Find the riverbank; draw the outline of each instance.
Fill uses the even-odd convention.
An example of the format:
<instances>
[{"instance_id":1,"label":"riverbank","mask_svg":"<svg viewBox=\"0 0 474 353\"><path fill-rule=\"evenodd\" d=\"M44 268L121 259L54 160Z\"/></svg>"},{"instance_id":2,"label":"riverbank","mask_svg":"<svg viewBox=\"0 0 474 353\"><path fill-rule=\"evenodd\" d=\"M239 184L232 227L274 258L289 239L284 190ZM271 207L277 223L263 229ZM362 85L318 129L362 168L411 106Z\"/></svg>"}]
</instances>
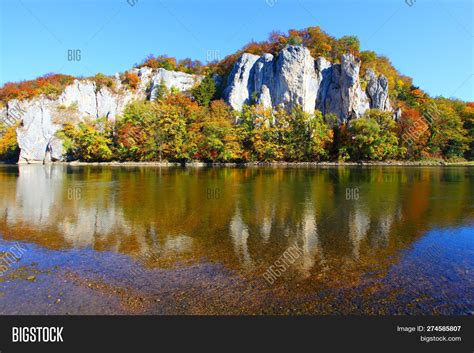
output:
<instances>
[{"instance_id":1,"label":"riverbank","mask_svg":"<svg viewBox=\"0 0 474 353\"><path fill-rule=\"evenodd\" d=\"M320 167L335 166L339 167L350 166L438 166L442 167L457 166L474 166L474 161L449 162L442 160L422 160L418 161L369 161L347 162L332 162L328 161L320 162L257 162L235 163L216 163L194 162L181 163L177 162L120 162L116 161L108 162L82 162L78 161L68 162L53 162L47 164L58 165L83 166L141 166L164 167L281 167ZM18 164L22 165L35 164L43 164L42 162L36 161L28 163L23 162ZM14 163L0 162L0 164L15 165Z\"/></svg>"}]
</instances>

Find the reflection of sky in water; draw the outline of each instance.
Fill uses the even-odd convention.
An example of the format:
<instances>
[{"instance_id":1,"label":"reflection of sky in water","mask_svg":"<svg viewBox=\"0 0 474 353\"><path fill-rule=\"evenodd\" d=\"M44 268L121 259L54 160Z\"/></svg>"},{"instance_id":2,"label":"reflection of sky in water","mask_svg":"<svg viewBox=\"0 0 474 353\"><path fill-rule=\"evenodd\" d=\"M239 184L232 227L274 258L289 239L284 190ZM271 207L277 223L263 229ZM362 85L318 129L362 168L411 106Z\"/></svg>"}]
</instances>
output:
<instances>
[{"instance_id":1,"label":"reflection of sky in water","mask_svg":"<svg viewBox=\"0 0 474 353\"><path fill-rule=\"evenodd\" d=\"M474 226L439 229L431 230L413 244L410 250L404 251L401 256L400 261L391 268L383 282L389 287L397 287L402 289L399 299L408 305L414 297L423 297L431 306L434 301L440 313L444 312L446 303L455 304L466 310L459 309L461 313L474 311ZM423 306L425 301L421 300L417 305Z\"/></svg>"}]
</instances>

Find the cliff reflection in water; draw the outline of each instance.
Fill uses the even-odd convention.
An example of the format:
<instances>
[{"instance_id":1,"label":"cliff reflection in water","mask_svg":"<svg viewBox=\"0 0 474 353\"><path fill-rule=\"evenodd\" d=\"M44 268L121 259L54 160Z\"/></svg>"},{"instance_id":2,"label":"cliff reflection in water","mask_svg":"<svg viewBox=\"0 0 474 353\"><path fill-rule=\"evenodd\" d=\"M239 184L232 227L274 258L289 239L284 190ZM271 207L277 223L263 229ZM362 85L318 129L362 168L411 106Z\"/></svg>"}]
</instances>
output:
<instances>
[{"instance_id":1,"label":"cliff reflection in water","mask_svg":"<svg viewBox=\"0 0 474 353\"><path fill-rule=\"evenodd\" d=\"M474 172L468 168L400 168L396 167L304 169L260 168L236 168L196 169L136 167L77 167L57 165L53 166L20 166L0 167L1 199L0 232L5 239L22 241L53 249L90 248L99 251L119 252L136 257L150 252L154 253L152 267L172 267L178 264L191 264L205 261L219 263L231 269L241 271L263 270L279 258L289 246L296 244L303 253L285 276L304 278L313 274L355 268L366 270L385 267L395 261L401 250L408 249L413 242L431 229L469 225L474 218L473 201ZM355 194L346 190L358 190Z\"/></svg>"}]
</instances>

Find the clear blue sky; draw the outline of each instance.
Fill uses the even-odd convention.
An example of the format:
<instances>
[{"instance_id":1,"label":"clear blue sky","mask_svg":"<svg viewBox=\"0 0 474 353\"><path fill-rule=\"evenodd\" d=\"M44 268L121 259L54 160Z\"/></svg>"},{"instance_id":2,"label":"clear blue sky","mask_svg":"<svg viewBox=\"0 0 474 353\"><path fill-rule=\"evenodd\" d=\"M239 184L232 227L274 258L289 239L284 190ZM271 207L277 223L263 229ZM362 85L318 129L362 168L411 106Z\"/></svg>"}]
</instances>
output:
<instances>
[{"instance_id":1,"label":"clear blue sky","mask_svg":"<svg viewBox=\"0 0 474 353\"><path fill-rule=\"evenodd\" d=\"M235 51L251 40L264 40L272 30L284 31L318 25L333 36L358 35L363 50L369 49L388 56L401 73L414 77L414 83L432 94L474 101L473 39L473 0L407 0L412 6L407 5L405 0L337 0L333 1L277 0L129 0L133 7L125 0L1 0L1 59L0 83L30 79L51 72L88 76L101 72L108 74L126 70L149 54L166 54L180 58L190 57L205 62L208 55L218 53L221 58ZM67 49L81 49L81 62L71 62L67 60Z\"/></svg>"}]
</instances>

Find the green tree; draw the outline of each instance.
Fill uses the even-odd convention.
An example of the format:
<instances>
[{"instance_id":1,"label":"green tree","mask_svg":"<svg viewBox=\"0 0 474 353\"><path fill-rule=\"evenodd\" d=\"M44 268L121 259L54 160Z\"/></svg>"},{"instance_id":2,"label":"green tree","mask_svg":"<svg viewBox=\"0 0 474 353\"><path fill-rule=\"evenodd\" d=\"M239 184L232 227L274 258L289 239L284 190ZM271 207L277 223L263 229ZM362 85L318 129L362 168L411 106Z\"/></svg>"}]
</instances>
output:
<instances>
[{"instance_id":1,"label":"green tree","mask_svg":"<svg viewBox=\"0 0 474 353\"><path fill-rule=\"evenodd\" d=\"M469 143L469 149L466 151L465 156L467 159L472 160L474 159L474 104L472 101L471 103L467 103L462 112L461 115L463 122L464 129L466 130Z\"/></svg>"},{"instance_id":2,"label":"green tree","mask_svg":"<svg viewBox=\"0 0 474 353\"><path fill-rule=\"evenodd\" d=\"M347 52L349 52L353 54L358 54L360 51L360 44L359 39L355 36L343 36L337 41L337 45L339 52L339 54L343 54Z\"/></svg>"},{"instance_id":3,"label":"green tree","mask_svg":"<svg viewBox=\"0 0 474 353\"><path fill-rule=\"evenodd\" d=\"M120 160L131 161L139 161L154 160L159 149L153 137L154 129L157 118L156 114L155 103L143 101L134 101L127 106L124 111L122 117L118 118L116 124L116 135L117 155Z\"/></svg>"},{"instance_id":4,"label":"green tree","mask_svg":"<svg viewBox=\"0 0 474 353\"><path fill-rule=\"evenodd\" d=\"M469 149L469 140L467 136L468 133L464 127L461 116L464 103L443 98L438 98L431 100L422 107L424 111L424 115L429 122L430 134L428 142L428 147L432 156L452 158L463 157L464 153Z\"/></svg>"},{"instance_id":5,"label":"green tree","mask_svg":"<svg viewBox=\"0 0 474 353\"><path fill-rule=\"evenodd\" d=\"M164 99L170 92L170 91L165 83L165 82L162 78L161 80L157 88L156 87L155 100L159 100L157 101Z\"/></svg>"},{"instance_id":6,"label":"green tree","mask_svg":"<svg viewBox=\"0 0 474 353\"><path fill-rule=\"evenodd\" d=\"M58 136L63 138L65 142L64 146L66 151L66 157L70 160L78 159L88 162L102 162L111 160L113 156L113 147L112 130L110 124L106 122L105 118L102 118L96 121L89 121L81 122L76 126L70 123L64 124L63 129L58 132Z\"/></svg>"},{"instance_id":7,"label":"green tree","mask_svg":"<svg viewBox=\"0 0 474 353\"><path fill-rule=\"evenodd\" d=\"M332 142L333 136L332 131L326 122L325 124L321 111L317 111L312 115L304 112L301 107L297 107L292 110L288 120L289 124L287 131L287 137L284 139L287 146L285 149L286 151L285 159L295 161L318 161L328 156L328 145Z\"/></svg>"},{"instance_id":8,"label":"green tree","mask_svg":"<svg viewBox=\"0 0 474 353\"><path fill-rule=\"evenodd\" d=\"M234 122L234 117L229 107L221 100L212 102L208 111L192 124L189 130L190 137L189 144L192 151L192 157L211 162L226 162L240 160L242 154L240 137Z\"/></svg>"},{"instance_id":9,"label":"green tree","mask_svg":"<svg viewBox=\"0 0 474 353\"><path fill-rule=\"evenodd\" d=\"M351 121L349 129L351 137L350 154L353 159L360 160L381 160L395 158L403 154L403 150L399 150L396 130L397 126L390 112L383 112L379 110L373 109L367 112L363 117Z\"/></svg>"},{"instance_id":10,"label":"green tree","mask_svg":"<svg viewBox=\"0 0 474 353\"><path fill-rule=\"evenodd\" d=\"M214 80L209 74L196 86L192 89L192 94L194 98L199 105L206 107L208 107L211 101L214 97L216 93L216 85Z\"/></svg>"}]
</instances>

